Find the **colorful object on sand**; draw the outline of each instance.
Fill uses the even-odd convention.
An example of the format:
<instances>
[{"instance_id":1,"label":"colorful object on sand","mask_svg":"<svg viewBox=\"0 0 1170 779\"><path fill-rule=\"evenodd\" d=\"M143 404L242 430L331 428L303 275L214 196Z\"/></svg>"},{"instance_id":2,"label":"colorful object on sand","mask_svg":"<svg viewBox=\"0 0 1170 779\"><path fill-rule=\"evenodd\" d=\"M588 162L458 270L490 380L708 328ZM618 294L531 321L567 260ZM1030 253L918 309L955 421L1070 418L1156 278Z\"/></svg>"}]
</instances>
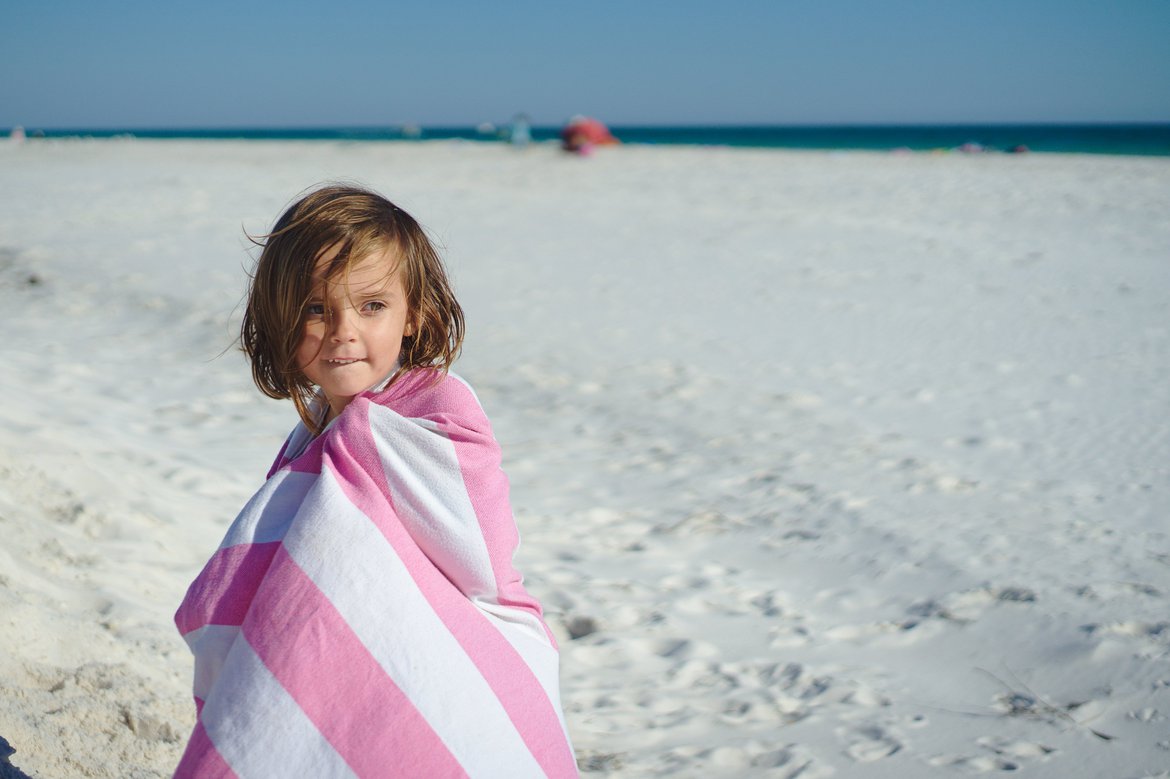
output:
<instances>
[{"instance_id":1,"label":"colorful object on sand","mask_svg":"<svg viewBox=\"0 0 1170 779\"><path fill-rule=\"evenodd\" d=\"M592 118L583 116L575 116L561 129L562 148L568 151L583 154L589 154L597 146L618 144L620 142L601 121Z\"/></svg>"}]
</instances>

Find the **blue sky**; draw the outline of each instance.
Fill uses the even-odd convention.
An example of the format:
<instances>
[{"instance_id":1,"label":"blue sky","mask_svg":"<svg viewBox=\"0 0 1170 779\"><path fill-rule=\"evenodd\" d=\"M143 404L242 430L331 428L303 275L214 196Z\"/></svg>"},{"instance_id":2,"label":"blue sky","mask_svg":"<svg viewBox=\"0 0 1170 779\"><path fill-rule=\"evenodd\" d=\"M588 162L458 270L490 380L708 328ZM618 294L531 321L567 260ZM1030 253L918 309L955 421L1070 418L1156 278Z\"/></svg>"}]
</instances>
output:
<instances>
[{"instance_id":1,"label":"blue sky","mask_svg":"<svg viewBox=\"0 0 1170 779\"><path fill-rule=\"evenodd\" d=\"M741 123L788 124L1079 121L1170 121L1170 0L967 0L730 0L723 2L644 0L577 2L297 2L121 0L21 3L0 1L0 126L95 128L373 126L413 122L429 125L503 121L524 110L539 124L558 124L574 113L592 114L612 124Z\"/></svg>"}]
</instances>

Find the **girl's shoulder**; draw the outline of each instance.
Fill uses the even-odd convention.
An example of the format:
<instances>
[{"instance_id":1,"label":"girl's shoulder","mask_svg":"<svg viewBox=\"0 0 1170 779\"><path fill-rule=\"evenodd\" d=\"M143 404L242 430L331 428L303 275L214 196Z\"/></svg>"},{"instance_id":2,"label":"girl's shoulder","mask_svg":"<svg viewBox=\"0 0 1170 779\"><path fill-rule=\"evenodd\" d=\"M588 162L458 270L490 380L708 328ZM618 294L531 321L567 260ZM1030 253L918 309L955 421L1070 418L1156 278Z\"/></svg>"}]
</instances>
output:
<instances>
[{"instance_id":1,"label":"girl's shoulder","mask_svg":"<svg viewBox=\"0 0 1170 779\"><path fill-rule=\"evenodd\" d=\"M399 448L421 440L416 437L421 432L423 438L436 433L468 443L496 448L491 426L473 389L462 377L448 372L426 369L417 369L404 374L384 389L368 391L354 398L350 405L316 437L301 422L293 429L269 470L268 477L290 464L294 469L315 471L319 469L318 459L322 450L332 447L339 441L351 441L370 437L392 441Z\"/></svg>"},{"instance_id":2,"label":"girl's shoulder","mask_svg":"<svg viewBox=\"0 0 1170 779\"><path fill-rule=\"evenodd\" d=\"M370 403L385 407L402 416L412 418L454 417L469 423L486 422L486 416L478 397L471 385L460 375L428 368L409 371L383 390L371 394L368 399Z\"/></svg>"}]
</instances>

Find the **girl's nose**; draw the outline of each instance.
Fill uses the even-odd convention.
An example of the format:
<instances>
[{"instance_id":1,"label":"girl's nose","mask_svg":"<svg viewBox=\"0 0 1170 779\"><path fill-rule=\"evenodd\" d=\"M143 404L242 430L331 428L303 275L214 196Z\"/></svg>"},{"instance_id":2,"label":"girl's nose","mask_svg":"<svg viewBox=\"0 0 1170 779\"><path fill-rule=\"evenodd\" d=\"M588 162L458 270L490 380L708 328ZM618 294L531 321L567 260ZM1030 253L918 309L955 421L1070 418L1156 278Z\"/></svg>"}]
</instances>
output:
<instances>
[{"instance_id":1,"label":"girl's nose","mask_svg":"<svg viewBox=\"0 0 1170 779\"><path fill-rule=\"evenodd\" d=\"M345 306L334 310L332 318L330 337L333 342L343 342L355 340L356 332L355 323L353 319L355 313L351 307Z\"/></svg>"}]
</instances>

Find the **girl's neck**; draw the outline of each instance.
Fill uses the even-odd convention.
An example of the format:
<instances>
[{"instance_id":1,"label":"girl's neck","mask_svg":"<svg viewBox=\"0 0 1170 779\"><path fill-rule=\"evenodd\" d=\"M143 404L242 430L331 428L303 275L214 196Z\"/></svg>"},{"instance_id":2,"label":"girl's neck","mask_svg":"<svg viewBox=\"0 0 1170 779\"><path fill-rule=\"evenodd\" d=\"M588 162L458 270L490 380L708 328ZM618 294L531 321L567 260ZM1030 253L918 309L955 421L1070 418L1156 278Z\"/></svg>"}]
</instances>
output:
<instances>
[{"instance_id":1,"label":"girl's neck","mask_svg":"<svg viewBox=\"0 0 1170 779\"><path fill-rule=\"evenodd\" d=\"M330 402L326 400L324 411L324 415L322 421L322 426L328 425L332 421L338 417L344 409L344 404L340 408L336 407Z\"/></svg>"}]
</instances>

